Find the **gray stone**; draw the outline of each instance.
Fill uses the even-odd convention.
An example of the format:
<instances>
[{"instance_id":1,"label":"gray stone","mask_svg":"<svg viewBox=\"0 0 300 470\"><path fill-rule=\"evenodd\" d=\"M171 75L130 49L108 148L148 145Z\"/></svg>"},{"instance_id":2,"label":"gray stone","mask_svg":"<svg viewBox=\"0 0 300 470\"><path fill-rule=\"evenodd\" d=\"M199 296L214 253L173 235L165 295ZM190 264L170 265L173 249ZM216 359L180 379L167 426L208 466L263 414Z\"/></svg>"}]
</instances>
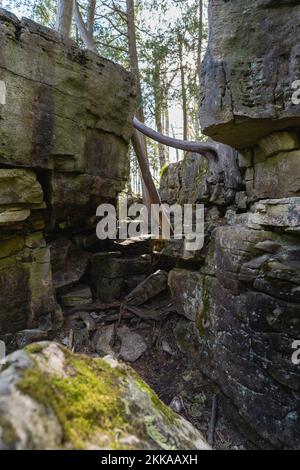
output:
<instances>
[{"instance_id":1,"label":"gray stone","mask_svg":"<svg viewBox=\"0 0 300 470\"><path fill-rule=\"evenodd\" d=\"M162 292L167 288L168 273L162 270L159 270L148 277L132 291L130 293L126 298L126 302L132 305L136 306L141 305Z\"/></svg>"},{"instance_id":2,"label":"gray stone","mask_svg":"<svg viewBox=\"0 0 300 470\"><path fill-rule=\"evenodd\" d=\"M300 232L300 197L295 198L273 199L262 200L254 205L251 212L248 215L247 223L249 227L256 228L260 227L279 228L287 232L293 233Z\"/></svg>"},{"instance_id":3,"label":"gray stone","mask_svg":"<svg viewBox=\"0 0 300 470\"><path fill-rule=\"evenodd\" d=\"M203 277L200 273L182 269L173 269L169 274L168 282L171 292L174 304L178 313L185 316L188 319L195 322L200 317L203 310L203 298L202 289Z\"/></svg>"},{"instance_id":4,"label":"gray stone","mask_svg":"<svg viewBox=\"0 0 300 470\"><path fill-rule=\"evenodd\" d=\"M151 262L151 256L149 255L127 258L120 257L120 253L110 252L106 252L102 253L97 253L91 257L91 272L90 274L92 282L96 290L98 299L104 301L108 301L120 298L122 295L126 294L126 285L128 285L129 277L133 283L136 278L135 288L138 283L139 283L141 275L146 276L151 273L154 269Z\"/></svg>"},{"instance_id":5,"label":"gray stone","mask_svg":"<svg viewBox=\"0 0 300 470\"><path fill-rule=\"evenodd\" d=\"M201 336L199 362L201 369L217 383L228 398L232 415L251 439L260 446L290 449L298 449L300 444L299 420L294 421L286 418L293 409L299 417L299 387L300 381L299 368L291 362L293 340L300 335L300 300L298 288L300 267L299 260L299 237L285 235L268 230L250 229L244 226L221 227L216 230L214 244L204 270L203 292L205 299L203 316L207 319L205 333Z\"/></svg>"},{"instance_id":6,"label":"gray stone","mask_svg":"<svg viewBox=\"0 0 300 470\"><path fill-rule=\"evenodd\" d=\"M114 352L112 348L113 344L114 344L115 334L115 326L113 325L109 325L107 326L103 326L97 330L97 331L94 336L93 341L93 346L95 350L100 356L104 356L109 355L114 356Z\"/></svg>"},{"instance_id":7,"label":"gray stone","mask_svg":"<svg viewBox=\"0 0 300 470\"><path fill-rule=\"evenodd\" d=\"M90 52L79 49L73 41L63 43L55 32L24 18L21 22L0 22L0 37L2 54L0 62L1 78L6 84L7 92L6 105L1 106L0 161L6 164L70 172L74 171L112 177L118 172L127 172L127 150L132 128L132 121L135 104L135 85L132 75L119 66ZM114 157L114 165L109 164ZM22 120L18 119L22 114Z\"/></svg>"},{"instance_id":8,"label":"gray stone","mask_svg":"<svg viewBox=\"0 0 300 470\"><path fill-rule=\"evenodd\" d=\"M137 333L132 331L126 326L123 326L117 330L117 334L121 341L120 357L129 362L134 362L140 358L147 350L147 345L143 339L142 336Z\"/></svg>"},{"instance_id":9,"label":"gray stone","mask_svg":"<svg viewBox=\"0 0 300 470\"><path fill-rule=\"evenodd\" d=\"M299 45L296 32L299 25L300 6L298 1L284 2L280 1L263 3L259 0L248 2L225 2L221 0L209 0L209 42L203 65L201 109L201 119L203 132L216 140L238 148L245 148L256 144L259 138L269 135L274 131L300 126L299 107L292 103L292 83L298 78L299 62ZM288 31L285 24L289 24Z\"/></svg>"}]
</instances>

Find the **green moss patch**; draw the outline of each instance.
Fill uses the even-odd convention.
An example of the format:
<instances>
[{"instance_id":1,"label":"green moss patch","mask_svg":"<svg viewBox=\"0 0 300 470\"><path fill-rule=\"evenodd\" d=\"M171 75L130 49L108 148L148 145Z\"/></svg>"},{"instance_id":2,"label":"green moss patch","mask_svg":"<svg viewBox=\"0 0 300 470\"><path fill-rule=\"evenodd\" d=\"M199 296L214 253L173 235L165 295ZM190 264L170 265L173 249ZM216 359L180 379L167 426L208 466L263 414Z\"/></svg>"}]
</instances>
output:
<instances>
[{"instance_id":1,"label":"green moss patch","mask_svg":"<svg viewBox=\"0 0 300 470\"><path fill-rule=\"evenodd\" d=\"M100 442L96 442L92 439L93 444L101 446L104 438L106 447L109 441L109 448L118 448L117 435L116 429L125 431L127 426L125 419L125 407L119 396L122 385L122 372L118 369L112 369L104 360L92 360L84 356L73 356L68 351L64 351L69 378L66 378L48 374L39 370L38 366L23 372L22 378L18 384L19 390L28 395L43 405L52 409L57 417L62 427L64 440L68 447L79 449L84 448L84 443L95 436L99 436ZM32 347L29 352L33 353Z\"/></svg>"}]
</instances>

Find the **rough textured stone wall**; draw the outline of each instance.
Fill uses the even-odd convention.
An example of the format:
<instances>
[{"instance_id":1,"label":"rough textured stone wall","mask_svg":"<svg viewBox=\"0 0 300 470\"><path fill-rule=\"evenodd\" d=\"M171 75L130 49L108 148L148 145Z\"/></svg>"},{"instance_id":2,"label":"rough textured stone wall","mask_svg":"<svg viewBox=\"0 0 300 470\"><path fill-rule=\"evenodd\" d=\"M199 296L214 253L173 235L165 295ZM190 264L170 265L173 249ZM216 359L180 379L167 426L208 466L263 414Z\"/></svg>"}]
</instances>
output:
<instances>
[{"instance_id":1,"label":"rough textured stone wall","mask_svg":"<svg viewBox=\"0 0 300 470\"><path fill-rule=\"evenodd\" d=\"M180 311L186 318L180 325L181 342L197 344L200 368L218 384L230 413L252 441L263 447L288 448L300 449L300 366L292 363L293 342L300 339L300 300L299 293L300 277L300 144L300 106L291 104L291 83L299 77L299 52L298 37L300 17L299 1L287 2L229 1L211 0L209 45L203 68L202 102L201 117L205 133L240 150L238 158L243 184L236 192L234 202L206 197L221 191L207 162L200 163L201 157L190 156L176 167L172 166L165 173L162 183L162 195L164 200L175 199L193 202L204 202L206 209L206 243L201 255L195 255L193 271L186 264L170 273L169 284ZM170 255L179 259L181 252L169 250ZM167 190L166 184L170 179L174 184ZM193 172L184 170L193 167ZM211 190L203 192L203 187Z\"/></svg>"},{"instance_id":2,"label":"rough textured stone wall","mask_svg":"<svg viewBox=\"0 0 300 470\"><path fill-rule=\"evenodd\" d=\"M71 40L64 44L55 32L26 19L19 20L8 12L0 9L0 81L5 83L6 92L5 103L0 106L0 334L8 343L12 333L34 328L51 329L59 319L60 313L56 303L56 290L80 281L86 272L89 255L81 250L95 243L95 209L102 202L115 201L117 195L124 187L128 174L128 145L132 130L132 121L135 105L135 85L133 77L121 67L90 52L81 50Z\"/></svg>"},{"instance_id":3,"label":"rough textured stone wall","mask_svg":"<svg viewBox=\"0 0 300 470\"><path fill-rule=\"evenodd\" d=\"M203 66L203 78L201 103L202 107L201 118L203 131L216 140L240 148L256 144L258 139L276 131L300 125L299 110L292 103L292 83L299 78L300 54L299 36L300 30L300 1L244 0L227 1L221 0L210 0L209 5L209 17L210 21L208 49Z\"/></svg>"}]
</instances>

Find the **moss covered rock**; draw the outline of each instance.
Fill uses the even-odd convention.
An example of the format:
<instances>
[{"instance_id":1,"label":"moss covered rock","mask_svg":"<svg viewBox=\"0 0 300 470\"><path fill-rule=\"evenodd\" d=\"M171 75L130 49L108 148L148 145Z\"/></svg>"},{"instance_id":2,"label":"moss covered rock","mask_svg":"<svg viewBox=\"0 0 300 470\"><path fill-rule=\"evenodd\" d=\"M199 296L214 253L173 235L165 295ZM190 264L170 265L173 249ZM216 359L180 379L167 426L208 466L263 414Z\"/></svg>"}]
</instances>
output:
<instances>
[{"instance_id":1,"label":"moss covered rock","mask_svg":"<svg viewBox=\"0 0 300 470\"><path fill-rule=\"evenodd\" d=\"M85 356L75 355L55 343L44 342L34 344L7 357L0 371L0 449L190 449L209 449L200 433L190 424L163 404L154 393L139 377L132 369L111 359L92 359Z\"/></svg>"}]
</instances>

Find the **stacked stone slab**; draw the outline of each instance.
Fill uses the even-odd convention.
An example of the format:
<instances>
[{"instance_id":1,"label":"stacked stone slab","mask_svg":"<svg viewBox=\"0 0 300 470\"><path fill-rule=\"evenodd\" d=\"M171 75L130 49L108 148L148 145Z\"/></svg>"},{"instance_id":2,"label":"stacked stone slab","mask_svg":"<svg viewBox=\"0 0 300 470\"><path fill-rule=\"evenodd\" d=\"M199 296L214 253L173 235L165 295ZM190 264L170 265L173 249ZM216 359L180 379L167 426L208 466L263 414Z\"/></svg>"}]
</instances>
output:
<instances>
[{"instance_id":1,"label":"stacked stone slab","mask_svg":"<svg viewBox=\"0 0 300 470\"><path fill-rule=\"evenodd\" d=\"M238 148L255 145L259 139L277 130L289 129L300 126L299 108L292 102L293 82L299 79L300 47L298 39L300 28L300 6L298 0L239 0L235 1L211 0L209 4L209 43L203 66L203 72L201 104L201 122L203 131L216 140Z\"/></svg>"},{"instance_id":2,"label":"stacked stone slab","mask_svg":"<svg viewBox=\"0 0 300 470\"><path fill-rule=\"evenodd\" d=\"M185 327L188 340L193 330L198 342L199 367L217 383L225 400L227 409L252 441L260 446L290 449L300 449L300 366L292 361L296 340L300 340L300 143L300 107L291 102L292 82L299 78L299 53L300 7L298 1L246 1L224 2L220 0L210 0L209 5L210 29L208 48L203 66L202 103L201 116L204 132L219 141L240 150L239 165L245 187L236 193L235 203L223 207L211 237L207 234L208 251L203 262L196 272L178 268L170 274L169 283L181 313L190 320L181 321L181 329ZM203 202L210 208L209 202L200 191L210 180L210 174L203 174L200 182L196 174L193 186L185 175L181 181L180 192L188 183L190 202ZM174 188L166 195L164 182L162 195L166 200L174 195Z\"/></svg>"},{"instance_id":3,"label":"stacked stone slab","mask_svg":"<svg viewBox=\"0 0 300 470\"><path fill-rule=\"evenodd\" d=\"M72 40L64 43L56 33L27 19L18 20L15 16L0 9L0 80L5 93L0 106L0 336L30 328L51 329L57 316L55 294L56 283L52 283L52 270L49 247L46 241L55 234L54 264L57 258L63 258L66 245L74 255L70 263L76 258L78 266L68 267L69 259L65 259L65 271L74 277L83 275L82 262L86 257L72 245L71 239L79 243L84 239L83 230L89 231L89 237L95 241L95 219L96 207L102 202L115 202L118 194L124 187L128 174L128 145L132 130L132 120L135 104L135 86L133 77L121 67L90 52L80 49ZM61 246L61 253L57 255L57 246ZM67 278L65 285L73 283ZM58 288L65 284L61 279Z\"/></svg>"}]
</instances>

